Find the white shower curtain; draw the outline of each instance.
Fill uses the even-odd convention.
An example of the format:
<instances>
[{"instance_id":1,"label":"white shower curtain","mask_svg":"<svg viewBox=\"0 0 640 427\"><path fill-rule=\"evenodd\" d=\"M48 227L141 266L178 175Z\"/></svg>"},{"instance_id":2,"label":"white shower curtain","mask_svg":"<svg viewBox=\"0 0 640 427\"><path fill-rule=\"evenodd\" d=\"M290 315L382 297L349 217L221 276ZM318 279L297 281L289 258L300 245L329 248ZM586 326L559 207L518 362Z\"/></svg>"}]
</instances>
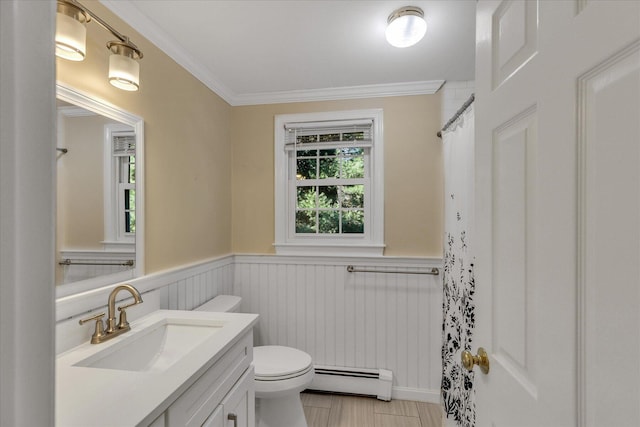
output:
<instances>
[{"instance_id":1,"label":"white shower curtain","mask_svg":"<svg viewBox=\"0 0 640 427\"><path fill-rule=\"evenodd\" d=\"M473 233L474 201L474 109L472 104L467 109L448 130L442 133L444 157L445 191L444 263L443 282L444 291L443 306L443 332L442 355L443 366L442 389L443 407L448 418L455 421L459 426L470 427L475 425L475 411L473 381L473 373L465 370L460 363L460 355L463 350L470 350L475 319L474 315L475 307L473 299L475 290L474 275Z\"/></svg>"}]
</instances>

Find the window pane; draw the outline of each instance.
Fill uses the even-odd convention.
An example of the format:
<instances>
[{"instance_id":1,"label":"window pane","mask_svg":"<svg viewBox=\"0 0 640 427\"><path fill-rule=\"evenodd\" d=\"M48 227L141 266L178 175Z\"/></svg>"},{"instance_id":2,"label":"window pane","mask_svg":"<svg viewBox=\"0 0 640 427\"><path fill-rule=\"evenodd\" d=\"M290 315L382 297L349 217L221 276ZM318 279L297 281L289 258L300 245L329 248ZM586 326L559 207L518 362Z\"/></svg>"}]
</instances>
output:
<instances>
[{"instance_id":1,"label":"window pane","mask_svg":"<svg viewBox=\"0 0 640 427\"><path fill-rule=\"evenodd\" d=\"M297 153L297 157L313 157L317 156L317 150L298 150Z\"/></svg>"},{"instance_id":2,"label":"window pane","mask_svg":"<svg viewBox=\"0 0 640 427\"><path fill-rule=\"evenodd\" d=\"M345 141L364 140L364 132L362 131L355 131L357 132L353 132L343 133L343 140Z\"/></svg>"},{"instance_id":3,"label":"window pane","mask_svg":"<svg viewBox=\"0 0 640 427\"><path fill-rule=\"evenodd\" d=\"M318 140L318 135L299 135L298 134L296 142L300 144L317 142Z\"/></svg>"},{"instance_id":4,"label":"window pane","mask_svg":"<svg viewBox=\"0 0 640 427\"><path fill-rule=\"evenodd\" d=\"M128 233L135 233L135 228L136 224L135 217L135 212L131 211L130 212L126 212L126 220L125 225L127 234Z\"/></svg>"},{"instance_id":5,"label":"window pane","mask_svg":"<svg viewBox=\"0 0 640 427\"><path fill-rule=\"evenodd\" d=\"M316 187L298 187L297 192L297 208L301 208L314 209L316 208Z\"/></svg>"},{"instance_id":6,"label":"window pane","mask_svg":"<svg viewBox=\"0 0 640 427\"><path fill-rule=\"evenodd\" d=\"M135 176L136 172L135 161L135 157L129 157L129 177L128 182L131 183L135 183Z\"/></svg>"},{"instance_id":7,"label":"window pane","mask_svg":"<svg viewBox=\"0 0 640 427\"><path fill-rule=\"evenodd\" d=\"M319 177L322 179L338 177L339 175L339 159L335 158L319 158L319 167L320 173Z\"/></svg>"},{"instance_id":8,"label":"window pane","mask_svg":"<svg viewBox=\"0 0 640 427\"><path fill-rule=\"evenodd\" d=\"M342 198L341 202L343 208L364 208L364 185L353 185L349 186L342 186Z\"/></svg>"},{"instance_id":9,"label":"window pane","mask_svg":"<svg viewBox=\"0 0 640 427\"><path fill-rule=\"evenodd\" d=\"M131 210L135 210L135 190L131 189L132 190L127 190L128 194L129 195L124 197L128 197L128 203L126 208Z\"/></svg>"},{"instance_id":10,"label":"window pane","mask_svg":"<svg viewBox=\"0 0 640 427\"><path fill-rule=\"evenodd\" d=\"M309 210L302 211L296 211L296 233L316 233L316 224L315 211Z\"/></svg>"},{"instance_id":11,"label":"window pane","mask_svg":"<svg viewBox=\"0 0 640 427\"><path fill-rule=\"evenodd\" d=\"M331 157L336 156L339 154L340 150L338 149L323 149L319 150L319 155L322 156L326 156Z\"/></svg>"},{"instance_id":12,"label":"window pane","mask_svg":"<svg viewBox=\"0 0 640 427\"><path fill-rule=\"evenodd\" d=\"M333 133L329 134L321 134L320 137L320 142L329 142L340 141L340 134L338 133Z\"/></svg>"},{"instance_id":13,"label":"window pane","mask_svg":"<svg viewBox=\"0 0 640 427\"><path fill-rule=\"evenodd\" d=\"M364 212L360 210L351 210L347 211L343 211L343 220L342 229L343 233L364 233Z\"/></svg>"},{"instance_id":14,"label":"window pane","mask_svg":"<svg viewBox=\"0 0 640 427\"><path fill-rule=\"evenodd\" d=\"M362 156L354 157L351 156L343 158L342 162L343 174L342 178L364 178L364 159Z\"/></svg>"},{"instance_id":15,"label":"window pane","mask_svg":"<svg viewBox=\"0 0 640 427\"><path fill-rule=\"evenodd\" d=\"M319 211L319 233L326 234L334 234L339 233L339 211Z\"/></svg>"},{"instance_id":16,"label":"window pane","mask_svg":"<svg viewBox=\"0 0 640 427\"><path fill-rule=\"evenodd\" d=\"M360 147L345 147L340 150L343 155L346 156L362 156L364 153L364 149Z\"/></svg>"},{"instance_id":17,"label":"window pane","mask_svg":"<svg viewBox=\"0 0 640 427\"><path fill-rule=\"evenodd\" d=\"M315 179L317 175L316 170L316 158L304 158L302 159L297 159L297 172L296 176L298 180L311 179Z\"/></svg>"},{"instance_id":18,"label":"window pane","mask_svg":"<svg viewBox=\"0 0 640 427\"><path fill-rule=\"evenodd\" d=\"M338 186L320 186L318 195L318 208L338 208Z\"/></svg>"}]
</instances>

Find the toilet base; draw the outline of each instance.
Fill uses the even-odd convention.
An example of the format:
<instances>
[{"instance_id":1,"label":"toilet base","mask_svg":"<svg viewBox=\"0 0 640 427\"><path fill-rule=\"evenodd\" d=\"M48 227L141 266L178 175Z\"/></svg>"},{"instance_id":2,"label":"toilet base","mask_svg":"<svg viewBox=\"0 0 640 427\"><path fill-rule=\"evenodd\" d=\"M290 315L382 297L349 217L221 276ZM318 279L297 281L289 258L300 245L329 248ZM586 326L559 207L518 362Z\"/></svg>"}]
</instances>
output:
<instances>
[{"instance_id":1,"label":"toilet base","mask_svg":"<svg viewBox=\"0 0 640 427\"><path fill-rule=\"evenodd\" d=\"M286 396L275 398L256 398L256 419L257 427L308 427L299 393L294 393Z\"/></svg>"}]
</instances>

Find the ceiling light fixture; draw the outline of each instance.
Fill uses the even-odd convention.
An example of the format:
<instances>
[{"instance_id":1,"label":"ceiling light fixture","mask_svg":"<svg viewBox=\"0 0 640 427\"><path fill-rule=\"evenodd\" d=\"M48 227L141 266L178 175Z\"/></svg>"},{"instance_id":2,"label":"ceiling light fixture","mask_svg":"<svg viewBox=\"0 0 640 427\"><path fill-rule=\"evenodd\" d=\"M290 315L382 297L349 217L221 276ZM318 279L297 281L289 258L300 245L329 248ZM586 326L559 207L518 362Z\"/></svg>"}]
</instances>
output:
<instances>
[{"instance_id":1,"label":"ceiling light fixture","mask_svg":"<svg viewBox=\"0 0 640 427\"><path fill-rule=\"evenodd\" d=\"M110 83L117 88L129 91L137 91L139 87L139 65L137 61L143 57L142 52L130 41L128 37L118 32L106 22L75 0L57 0L56 35L56 55L62 58L77 61L82 61L86 54L86 23L92 20L107 30L118 39L107 43L107 47L111 53L109 60L109 70L108 75Z\"/></svg>"},{"instance_id":2,"label":"ceiling light fixture","mask_svg":"<svg viewBox=\"0 0 640 427\"><path fill-rule=\"evenodd\" d=\"M396 10L388 17L388 25L385 33L387 40L392 46L402 48L412 46L422 39L426 33L427 25L424 19L424 13L422 9L414 6L407 6Z\"/></svg>"}]
</instances>

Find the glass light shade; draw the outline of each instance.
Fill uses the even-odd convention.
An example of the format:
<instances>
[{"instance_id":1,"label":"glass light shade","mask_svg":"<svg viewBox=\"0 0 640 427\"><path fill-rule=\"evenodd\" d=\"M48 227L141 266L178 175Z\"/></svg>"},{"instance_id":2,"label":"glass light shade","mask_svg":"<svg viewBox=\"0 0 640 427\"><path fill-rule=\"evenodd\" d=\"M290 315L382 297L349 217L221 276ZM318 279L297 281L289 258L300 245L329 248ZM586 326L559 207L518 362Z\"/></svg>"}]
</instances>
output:
<instances>
[{"instance_id":1,"label":"glass light shade","mask_svg":"<svg viewBox=\"0 0 640 427\"><path fill-rule=\"evenodd\" d=\"M86 54L86 27L84 23L80 22L72 17L61 13L56 13L56 33L55 37L56 47L56 56L73 61L82 61Z\"/></svg>"},{"instance_id":2,"label":"glass light shade","mask_svg":"<svg viewBox=\"0 0 640 427\"><path fill-rule=\"evenodd\" d=\"M110 55L109 64L109 80L112 85L120 89L128 91L137 91L139 88L139 63L131 57L120 55L122 54L114 53Z\"/></svg>"},{"instance_id":3,"label":"glass light shade","mask_svg":"<svg viewBox=\"0 0 640 427\"><path fill-rule=\"evenodd\" d=\"M422 39L426 33L427 27L426 21L420 15L409 12L405 12L405 14L400 13L397 17L390 19L385 33L387 40L392 46L402 48L412 46Z\"/></svg>"}]
</instances>

